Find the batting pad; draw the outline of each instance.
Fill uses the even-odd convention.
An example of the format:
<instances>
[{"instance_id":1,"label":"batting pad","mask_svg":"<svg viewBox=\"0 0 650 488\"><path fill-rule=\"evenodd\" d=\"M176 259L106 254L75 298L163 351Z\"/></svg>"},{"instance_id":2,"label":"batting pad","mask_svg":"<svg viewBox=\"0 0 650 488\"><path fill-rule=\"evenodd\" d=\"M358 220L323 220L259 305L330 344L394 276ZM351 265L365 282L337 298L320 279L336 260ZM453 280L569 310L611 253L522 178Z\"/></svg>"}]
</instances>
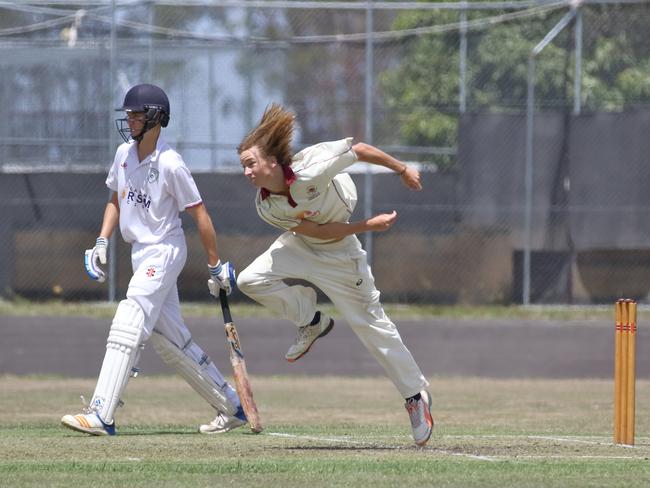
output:
<instances>
[{"instance_id":1,"label":"batting pad","mask_svg":"<svg viewBox=\"0 0 650 488\"><path fill-rule=\"evenodd\" d=\"M186 380L193 389L211 405L220 412L233 416L238 411L236 407L228 397L228 390L232 390L216 367L204 351L195 343L191 340L181 349L166 338L161 334L154 331L150 339L154 349L163 361L172 368L182 377Z\"/></svg>"},{"instance_id":2,"label":"batting pad","mask_svg":"<svg viewBox=\"0 0 650 488\"><path fill-rule=\"evenodd\" d=\"M112 323L107 341L106 352L91 405L105 423L109 424L113 423L113 416L130 376L132 368L139 354L139 348L142 341L144 320L144 314L140 306L133 299L127 299L120 302Z\"/></svg>"}]
</instances>

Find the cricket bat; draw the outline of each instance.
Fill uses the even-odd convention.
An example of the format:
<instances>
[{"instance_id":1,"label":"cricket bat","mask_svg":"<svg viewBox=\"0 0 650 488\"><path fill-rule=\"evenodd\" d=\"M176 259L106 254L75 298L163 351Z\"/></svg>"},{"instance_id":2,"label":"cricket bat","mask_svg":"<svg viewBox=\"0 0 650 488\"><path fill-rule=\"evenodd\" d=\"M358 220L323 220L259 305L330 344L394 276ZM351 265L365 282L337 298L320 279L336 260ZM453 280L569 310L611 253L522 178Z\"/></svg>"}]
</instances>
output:
<instances>
[{"instance_id":1,"label":"cricket bat","mask_svg":"<svg viewBox=\"0 0 650 488\"><path fill-rule=\"evenodd\" d=\"M263 429L257 407L253 397L253 393L247 371L243 353L237 331L232 319L230 311L226 292L222 289L219 294L220 302L224 320L230 360L233 370L235 385L242 407L247 418L251 429L255 433L260 433Z\"/></svg>"}]
</instances>

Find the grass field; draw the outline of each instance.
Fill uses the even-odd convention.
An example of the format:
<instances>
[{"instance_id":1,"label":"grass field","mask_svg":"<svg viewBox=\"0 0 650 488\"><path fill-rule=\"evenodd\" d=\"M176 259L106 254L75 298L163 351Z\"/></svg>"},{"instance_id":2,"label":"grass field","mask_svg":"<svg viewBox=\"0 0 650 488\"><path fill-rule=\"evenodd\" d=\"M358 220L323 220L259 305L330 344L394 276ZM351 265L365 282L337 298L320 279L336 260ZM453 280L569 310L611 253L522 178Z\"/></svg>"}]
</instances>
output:
<instances>
[{"instance_id":1,"label":"grass field","mask_svg":"<svg viewBox=\"0 0 650 488\"><path fill-rule=\"evenodd\" d=\"M500 318L515 319L519 318L551 320L614 320L614 307L598 305L584 306L553 306L549 305L539 306L502 306L496 305L478 306L408 304L395 304L387 303L383 306L390 317L405 319L416 319L438 317L473 318ZM105 301L101 302L68 302L61 300L54 300L42 302L36 302L20 298L12 300L0 300L0 316L82 316L111 319L118 304ZM210 301L198 303L181 302L182 312L184 317L212 317L214 313L214 303ZM259 305L236 302L230 306L235 317L268 317L269 312ZM334 308L324 303L322 309L327 313L334 314ZM643 310L644 306L639 306L639 310Z\"/></svg>"},{"instance_id":2,"label":"grass field","mask_svg":"<svg viewBox=\"0 0 650 488\"><path fill-rule=\"evenodd\" d=\"M253 383L266 430L257 436L244 427L227 434L206 436L195 433L197 425L210 419L212 412L182 381L174 377L145 377L132 380L125 396L126 406L118 411L118 437L91 437L63 429L58 422L64 413L77 413L80 407L79 394L91 395L94 379L0 376L0 486L70 487L75 486L129 487L224 486L268 487L407 486L516 487L646 487L650 482L650 416L647 412L650 382L640 380L637 387L637 444L634 448L611 445L612 405L612 381L599 380L499 380L460 378L432 378L436 430L426 449L413 447L407 416L391 384L383 378L299 377L253 377Z\"/></svg>"}]
</instances>

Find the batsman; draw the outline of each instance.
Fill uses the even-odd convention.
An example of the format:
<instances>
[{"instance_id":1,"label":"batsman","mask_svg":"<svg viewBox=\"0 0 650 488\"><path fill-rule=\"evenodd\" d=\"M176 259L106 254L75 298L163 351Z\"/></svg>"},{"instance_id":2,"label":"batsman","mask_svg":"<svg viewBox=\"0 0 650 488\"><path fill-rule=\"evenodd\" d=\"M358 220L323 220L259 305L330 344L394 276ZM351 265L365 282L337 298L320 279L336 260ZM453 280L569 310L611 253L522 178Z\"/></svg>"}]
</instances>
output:
<instances>
[{"instance_id":1,"label":"batsman","mask_svg":"<svg viewBox=\"0 0 650 488\"><path fill-rule=\"evenodd\" d=\"M291 363L306 355L317 339L331 332L335 321L317 308L317 295L312 287L299 284L289 286L284 279L302 279L314 284L328 296L362 342L383 368L404 399L416 444L423 447L429 439L433 428L428 383L403 342L395 325L384 312L365 253L355 234L368 231L383 231L389 229L397 218L396 212L380 214L366 220L354 222L349 221L357 201L356 188L351 178L345 171L353 162L362 161L388 168L398 174L402 183L412 190L421 190L419 172L373 146L348 139L320 143L292 155L291 142L294 126L294 114L275 104L266 110L258 126L247 135L237 149L244 174L257 189L255 203L258 214L263 220L285 232L271 246L239 275L237 282L241 291L297 326L297 334L285 357Z\"/></svg>"},{"instance_id":2,"label":"batsman","mask_svg":"<svg viewBox=\"0 0 650 488\"><path fill-rule=\"evenodd\" d=\"M93 249L85 252L85 269L92 279L103 282L106 276L100 265L106 264L109 239L118 224L123 238L130 244L133 275L129 283L126 298L119 303L109 331L104 358L91 402L78 415L64 415L61 421L65 427L93 435L112 435L116 434L115 413L130 377L136 375L139 355L146 342L150 341L161 359L180 374L216 411L216 418L208 424L200 426L199 432L209 434L226 432L247 423L238 395L208 356L193 340L181 314L176 280L185 265L187 250L179 213L186 210L194 219L208 259L209 292L217 297L222 289L230 293L234 285L235 273L230 263L221 263L217 250L216 232L194 181L181 156L161 138L161 128L166 127L170 119L170 105L167 95L159 86L147 84L133 86L126 94L121 110L127 116L116 121L118 129L125 142L117 150L106 181L112 195L106 206L99 236Z\"/></svg>"}]
</instances>

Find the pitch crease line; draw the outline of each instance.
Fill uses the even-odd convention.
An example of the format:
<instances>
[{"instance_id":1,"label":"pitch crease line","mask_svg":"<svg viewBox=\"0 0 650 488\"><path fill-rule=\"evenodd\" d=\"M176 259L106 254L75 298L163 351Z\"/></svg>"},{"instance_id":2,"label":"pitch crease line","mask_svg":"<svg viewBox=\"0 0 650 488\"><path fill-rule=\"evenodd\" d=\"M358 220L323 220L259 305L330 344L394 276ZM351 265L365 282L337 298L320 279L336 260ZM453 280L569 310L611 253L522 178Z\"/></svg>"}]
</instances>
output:
<instances>
[{"instance_id":1,"label":"pitch crease line","mask_svg":"<svg viewBox=\"0 0 650 488\"><path fill-rule=\"evenodd\" d=\"M332 437L323 437L303 435L299 435L284 433L279 433L271 432L266 435L280 437L330 442L371 446L377 446L375 444L364 441L360 441L348 439ZM428 449L429 450L451 456L459 456L477 460L493 462L497 462L502 461L493 457L476 455L458 452L453 452L433 447ZM396 449L403 449L405 446L392 446ZM387 446L378 446L382 448Z\"/></svg>"},{"instance_id":2,"label":"pitch crease line","mask_svg":"<svg viewBox=\"0 0 650 488\"><path fill-rule=\"evenodd\" d=\"M284 433L279 433L271 432L266 435L268 435L280 437L284 437L298 439L313 440L318 441L337 442L353 444L367 444L362 441L357 441L349 439L332 437L323 437L303 435L299 435Z\"/></svg>"},{"instance_id":3,"label":"pitch crease line","mask_svg":"<svg viewBox=\"0 0 650 488\"><path fill-rule=\"evenodd\" d=\"M533 460L542 459L547 459L572 460L588 459L603 460L644 460L648 459L644 456L618 456L596 455L580 455L574 456L570 455L566 456L558 455L550 455L546 456L542 455L517 455L515 459L528 459Z\"/></svg>"},{"instance_id":4,"label":"pitch crease line","mask_svg":"<svg viewBox=\"0 0 650 488\"><path fill-rule=\"evenodd\" d=\"M588 441L588 440L569 438L562 437L544 436L528 436L529 438L534 439L550 440L554 441L572 443L580 443L594 445L614 445L610 442ZM628 448L637 449L640 447L638 446L621 444L617 444L617 446Z\"/></svg>"}]
</instances>

